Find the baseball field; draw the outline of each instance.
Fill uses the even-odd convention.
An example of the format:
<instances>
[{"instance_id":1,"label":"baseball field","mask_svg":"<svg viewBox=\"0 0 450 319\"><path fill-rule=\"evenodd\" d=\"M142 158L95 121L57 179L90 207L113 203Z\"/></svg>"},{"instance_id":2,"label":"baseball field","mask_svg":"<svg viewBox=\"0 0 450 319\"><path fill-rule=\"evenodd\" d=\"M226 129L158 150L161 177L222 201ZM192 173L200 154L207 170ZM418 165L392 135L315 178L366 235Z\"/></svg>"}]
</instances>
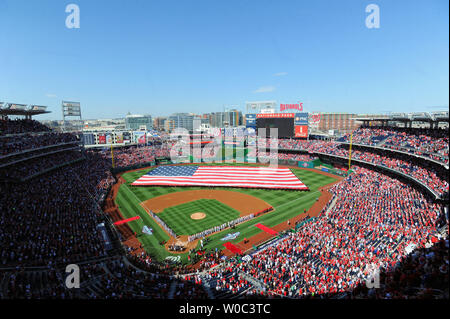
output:
<instances>
[{"instance_id":1,"label":"baseball field","mask_svg":"<svg viewBox=\"0 0 450 319\"><path fill-rule=\"evenodd\" d=\"M147 168L139 170L123 173L120 178L124 180L116 196L115 201L124 218L140 216L140 219L128 223L131 229L137 233L137 238L150 256L161 261L170 256L174 256L183 263L187 263L187 252L179 253L170 252L162 242L170 241L171 237L149 214L146 210L150 209L174 231L179 238L186 238L191 235L264 208L273 207L273 210L248 221L237 225L234 229L227 229L209 236L209 240L204 249L224 249L222 238L229 234L239 232L239 236L229 241L233 243L239 243L245 238L256 236L263 231L254 225L260 223L268 227L274 227L309 210L321 195L319 188L334 182L338 179L318 171L296 168L290 169L310 190L308 191L254 189L214 187L181 187L135 186L129 185L152 168ZM142 233L143 225L152 229L152 235ZM238 165L256 165L254 164L234 164ZM195 242L198 248L199 243Z\"/></svg>"}]
</instances>

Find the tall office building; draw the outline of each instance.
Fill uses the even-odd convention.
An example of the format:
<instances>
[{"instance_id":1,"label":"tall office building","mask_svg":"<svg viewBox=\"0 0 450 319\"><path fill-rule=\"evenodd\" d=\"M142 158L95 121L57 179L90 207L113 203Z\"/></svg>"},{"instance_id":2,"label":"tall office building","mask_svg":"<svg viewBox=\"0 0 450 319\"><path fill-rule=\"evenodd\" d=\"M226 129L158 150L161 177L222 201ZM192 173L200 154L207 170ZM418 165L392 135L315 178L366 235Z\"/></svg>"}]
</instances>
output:
<instances>
[{"instance_id":1,"label":"tall office building","mask_svg":"<svg viewBox=\"0 0 450 319\"><path fill-rule=\"evenodd\" d=\"M216 128L220 128L224 127L224 112L212 112L210 115L210 126Z\"/></svg>"},{"instance_id":2,"label":"tall office building","mask_svg":"<svg viewBox=\"0 0 450 319\"><path fill-rule=\"evenodd\" d=\"M198 126L200 126L201 121L200 117L191 113L175 113L170 116L169 116L168 120L174 121L173 122L174 129L175 128L184 128L191 132L193 131L194 127L194 119L198 119Z\"/></svg>"},{"instance_id":3,"label":"tall office building","mask_svg":"<svg viewBox=\"0 0 450 319\"><path fill-rule=\"evenodd\" d=\"M165 131L171 133L174 128L174 121L169 119L168 119L164 121L164 129Z\"/></svg>"},{"instance_id":4,"label":"tall office building","mask_svg":"<svg viewBox=\"0 0 450 319\"><path fill-rule=\"evenodd\" d=\"M155 117L153 121L153 127L156 129L161 130L165 129L165 123L167 119L167 117Z\"/></svg>"},{"instance_id":5,"label":"tall office building","mask_svg":"<svg viewBox=\"0 0 450 319\"><path fill-rule=\"evenodd\" d=\"M232 127L237 127L243 125L243 119L242 112L241 112L237 110L233 109L225 113L225 116L229 126Z\"/></svg>"},{"instance_id":6,"label":"tall office building","mask_svg":"<svg viewBox=\"0 0 450 319\"><path fill-rule=\"evenodd\" d=\"M128 114L125 118L125 129L132 130L149 130L153 128L153 123L151 115L139 115Z\"/></svg>"},{"instance_id":7,"label":"tall office building","mask_svg":"<svg viewBox=\"0 0 450 319\"><path fill-rule=\"evenodd\" d=\"M219 128L230 127L235 127L243 125L243 117L242 112L241 112L237 110L229 110L231 111L221 112L212 112L210 115L210 126L213 127Z\"/></svg>"}]
</instances>

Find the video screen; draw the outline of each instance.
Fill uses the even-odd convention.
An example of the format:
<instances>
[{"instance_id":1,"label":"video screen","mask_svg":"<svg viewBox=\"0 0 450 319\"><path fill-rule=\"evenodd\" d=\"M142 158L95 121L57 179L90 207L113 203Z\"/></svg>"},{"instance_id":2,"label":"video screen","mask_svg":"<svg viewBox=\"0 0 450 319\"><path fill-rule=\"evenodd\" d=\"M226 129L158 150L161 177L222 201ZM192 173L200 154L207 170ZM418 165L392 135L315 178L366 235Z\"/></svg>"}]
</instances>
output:
<instances>
[{"instance_id":1,"label":"video screen","mask_svg":"<svg viewBox=\"0 0 450 319\"><path fill-rule=\"evenodd\" d=\"M257 128L266 128L266 137L270 137L270 128L274 128L278 129L278 137L294 137L294 118L258 118L256 122L257 122Z\"/></svg>"}]
</instances>

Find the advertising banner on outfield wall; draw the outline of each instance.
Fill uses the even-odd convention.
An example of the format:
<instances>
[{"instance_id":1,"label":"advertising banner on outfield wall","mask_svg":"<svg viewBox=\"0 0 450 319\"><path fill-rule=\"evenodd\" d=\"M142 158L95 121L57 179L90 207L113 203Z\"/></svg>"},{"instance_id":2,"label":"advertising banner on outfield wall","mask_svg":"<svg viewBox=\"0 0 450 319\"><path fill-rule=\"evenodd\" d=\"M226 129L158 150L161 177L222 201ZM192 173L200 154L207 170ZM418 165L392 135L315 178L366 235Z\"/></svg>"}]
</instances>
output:
<instances>
[{"instance_id":1,"label":"advertising banner on outfield wall","mask_svg":"<svg viewBox=\"0 0 450 319\"><path fill-rule=\"evenodd\" d=\"M294 121L294 125L307 126L308 124L308 113L295 113Z\"/></svg>"},{"instance_id":2,"label":"advertising banner on outfield wall","mask_svg":"<svg viewBox=\"0 0 450 319\"><path fill-rule=\"evenodd\" d=\"M313 113L309 114L309 126L313 129L318 129L321 119L321 114L319 113Z\"/></svg>"},{"instance_id":3,"label":"advertising banner on outfield wall","mask_svg":"<svg viewBox=\"0 0 450 319\"><path fill-rule=\"evenodd\" d=\"M106 144L106 138L105 134L99 134L98 137L98 144Z\"/></svg>"},{"instance_id":4,"label":"advertising banner on outfield wall","mask_svg":"<svg viewBox=\"0 0 450 319\"><path fill-rule=\"evenodd\" d=\"M246 123L246 127L249 128L255 128L256 126L256 114L247 114L245 115Z\"/></svg>"},{"instance_id":5,"label":"advertising banner on outfield wall","mask_svg":"<svg viewBox=\"0 0 450 319\"><path fill-rule=\"evenodd\" d=\"M131 141L131 133L129 132L123 132L123 139L124 143L130 143Z\"/></svg>"},{"instance_id":6,"label":"advertising banner on outfield wall","mask_svg":"<svg viewBox=\"0 0 450 319\"><path fill-rule=\"evenodd\" d=\"M308 126L306 125L296 125L295 128L295 137L306 138L308 137Z\"/></svg>"},{"instance_id":7,"label":"advertising banner on outfield wall","mask_svg":"<svg viewBox=\"0 0 450 319\"><path fill-rule=\"evenodd\" d=\"M257 136L256 135L256 128L252 127L247 127L245 131L245 135L251 137Z\"/></svg>"},{"instance_id":8,"label":"advertising banner on outfield wall","mask_svg":"<svg viewBox=\"0 0 450 319\"><path fill-rule=\"evenodd\" d=\"M146 132L144 131L134 131L133 133L134 139L134 143L143 144L147 143L146 142Z\"/></svg>"},{"instance_id":9,"label":"advertising banner on outfield wall","mask_svg":"<svg viewBox=\"0 0 450 319\"><path fill-rule=\"evenodd\" d=\"M106 133L106 144L112 144L112 137L111 133Z\"/></svg>"},{"instance_id":10,"label":"advertising banner on outfield wall","mask_svg":"<svg viewBox=\"0 0 450 319\"><path fill-rule=\"evenodd\" d=\"M83 143L86 145L91 145L95 144L95 139L93 134L91 133L87 133L89 134L83 134Z\"/></svg>"},{"instance_id":11,"label":"advertising banner on outfield wall","mask_svg":"<svg viewBox=\"0 0 450 319\"><path fill-rule=\"evenodd\" d=\"M124 142L123 133L121 132L117 132L116 135L116 143L122 143Z\"/></svg>"},{"instance_id":12,"label":"advertising banner on outfield wall","mask_svg":"<svg viewBox=\"0 0 450 319\"><path fill-rule=\"evenodd\" d=\"M314 163L311 161L312 162L298 161L298 165L299 167L308 168L314 168Z\"/></svg>"}]
</instances>

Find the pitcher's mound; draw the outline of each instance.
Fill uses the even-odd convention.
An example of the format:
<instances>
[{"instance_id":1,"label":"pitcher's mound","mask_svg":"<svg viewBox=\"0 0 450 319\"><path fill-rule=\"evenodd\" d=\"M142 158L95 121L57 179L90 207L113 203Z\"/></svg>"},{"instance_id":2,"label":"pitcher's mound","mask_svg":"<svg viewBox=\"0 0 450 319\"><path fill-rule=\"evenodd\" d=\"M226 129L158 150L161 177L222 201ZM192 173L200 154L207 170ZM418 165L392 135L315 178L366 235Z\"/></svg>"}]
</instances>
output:
<instances>
[{"instance_id":1,"label":"pitcher's mound","mask_svg":"<svg viewBox=\"0 0 450 319\"><path fill-rule=\"evenodd\" d=\"M193 213L190 217L192 218L190 219L198 220L202 219L206 217L206 214L205 213L197 212L198 213Z\"/></svg>"}]
</instances>

